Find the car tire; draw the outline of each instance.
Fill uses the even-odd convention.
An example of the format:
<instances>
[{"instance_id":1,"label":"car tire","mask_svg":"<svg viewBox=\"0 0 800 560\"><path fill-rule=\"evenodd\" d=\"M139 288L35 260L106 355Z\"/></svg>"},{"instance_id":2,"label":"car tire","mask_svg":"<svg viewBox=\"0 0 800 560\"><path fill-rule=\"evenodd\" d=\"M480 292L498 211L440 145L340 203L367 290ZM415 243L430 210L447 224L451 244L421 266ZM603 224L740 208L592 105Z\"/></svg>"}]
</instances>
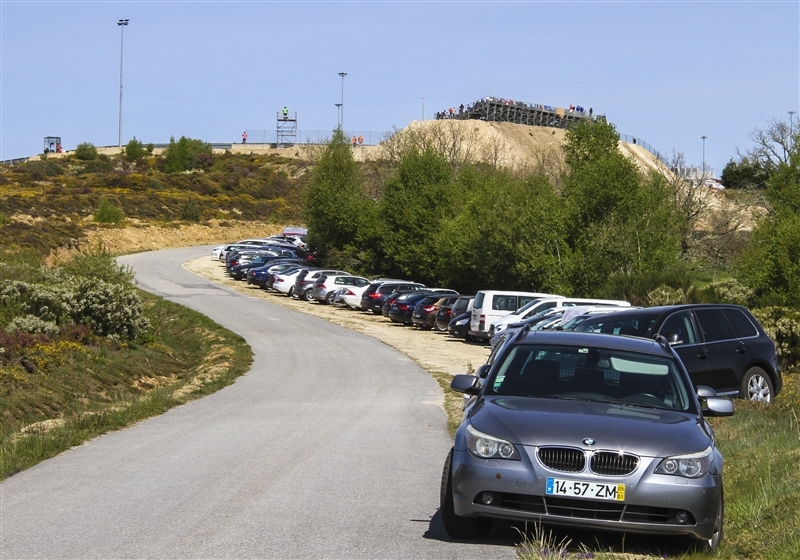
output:
<instances>
[{"instance_id":1,"label":"car tire","mask_svg":"<svg viewBox=\"0 0 800 560\"><path fill-rule=\"evenodd\" d=\"M742 379L740 390L740 397L744 399L771 404L774 397L774 387L771 379L761 367L755 366L747 371Z\"/></svg>"},{"instance_id":2,"label":"car tire","mask_svg":"<svg viewBox=\"0 0 800 560\"><path fill-rule=\"evenodd\" d=\"M332 292L328 294L327 294L325 298L325 303L329 305L333 305L334 301L333 302L335 294L336 293Z\"/></svg>"},{"instance_id":3,"label":"car tire","mask_svg":"<svg viewBox=\"0 0 800 560\"><path fill-rule=\"evenodd\" d=\"M452 465L453 449L451 449L444 464L440 492L440 512L445 530L451 538L461 540L472 540L485 538L489 533L493 524L492 519L463 517L455 514L454 507L452 485Z\"/></svg>"},{"instance_id":4,"label":"car tire","mask_svg":"<svg viewBox=\"0 0 800 560\"><path fill-rule=\"evenodd\" d=\"M314 299L312 295L312 289L308 289L302 293L302 299L306 299L304 300L308 302L314 301Z\"/></svg>"},{"instance_id":5,"label":"car tire","mask_svg":"<svg viewBox=\"0 0 800 560\"><path fill-rule=\"evenodd\" d=\"M290 286L290 287L287 293L287 296L291 298L294 296L294 286Z\"/></svg>"}]
</instances>

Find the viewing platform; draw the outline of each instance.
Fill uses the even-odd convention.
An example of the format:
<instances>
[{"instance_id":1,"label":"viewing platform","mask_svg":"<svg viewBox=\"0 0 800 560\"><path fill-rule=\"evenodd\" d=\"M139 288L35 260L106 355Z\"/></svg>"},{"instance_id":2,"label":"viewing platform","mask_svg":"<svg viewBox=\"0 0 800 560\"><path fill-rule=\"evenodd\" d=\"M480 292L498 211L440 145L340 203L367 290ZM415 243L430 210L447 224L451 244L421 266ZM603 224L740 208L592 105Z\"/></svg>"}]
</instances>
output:
<instances>
[{"instance_id":1,"label":"viewing platform","mask_svg":"<svg viewBox=\"0 0 800 560\"><path fill-rule=\"evenodd\" d=\"M594 114L592 109L586 110L581 107L562 108L547 105L533 104L494 97L485 97L480 100L465 107L464 105L436 113L436 119L481 120L491 122L508 122L525 125L560 128L567 128L583 120L605 118Z\"/></svg>"}]
</instances>

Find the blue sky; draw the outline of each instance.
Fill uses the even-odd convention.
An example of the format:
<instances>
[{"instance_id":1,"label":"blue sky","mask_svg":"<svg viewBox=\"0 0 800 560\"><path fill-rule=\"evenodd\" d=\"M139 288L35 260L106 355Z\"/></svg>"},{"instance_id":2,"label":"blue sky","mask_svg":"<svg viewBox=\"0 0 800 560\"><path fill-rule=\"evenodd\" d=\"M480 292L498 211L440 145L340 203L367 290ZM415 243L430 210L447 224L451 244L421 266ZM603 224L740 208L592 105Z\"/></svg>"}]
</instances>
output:
<instances>
[{"instance_id":1,"label":"blue sky","mask_svg":"<svg viewBox=\"0 0 800 560\"><path fill-rule=\"evenodd\" d=\"M67 150L84 141L100 146L116 145L119 131L120 17L131 21L124 31L122 143L133 137L156 144L182 135L210 142L240 141L242 130L275 129L275 114L285 105L297 112L300 130L331 130L336 126L343 83L337 72L344 71L344 129L387 131L423 117L431 118L434 112L489 95L555 106L582 105L606 116L621 132L642 138L663 154L682 152L690 165L702 163L704 134L706 163L719 174L738 148L750 148L749 133L773 119L789 120L788 110L800 111L800 2L628 2L194 2L190 1L50 2L1 0L0 160L39 154L45 135L60 135Z\"/></svg>"}]
</instances>

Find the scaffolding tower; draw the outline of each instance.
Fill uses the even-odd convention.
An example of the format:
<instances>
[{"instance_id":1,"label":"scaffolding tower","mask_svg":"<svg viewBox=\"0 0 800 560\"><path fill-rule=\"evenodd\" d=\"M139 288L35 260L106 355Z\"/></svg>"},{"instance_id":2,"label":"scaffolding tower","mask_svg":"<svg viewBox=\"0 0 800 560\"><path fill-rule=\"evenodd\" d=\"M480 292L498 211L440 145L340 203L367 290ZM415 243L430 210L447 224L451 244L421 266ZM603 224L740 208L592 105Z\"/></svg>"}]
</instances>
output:
<instances>
[{"instance_id":1,"label":"scaffolding tower","mask_svg":"<svg viewBox=\"0 0 800 560\"><path fill-rule=\"evenodd\" d=\"M290 113L284 109L283 111L277 111L276 116L277 123L276 130L276 147L287 147L292 146L296 143L297 137L297 116L296 112Z\"/></svg>"}]
</instances>

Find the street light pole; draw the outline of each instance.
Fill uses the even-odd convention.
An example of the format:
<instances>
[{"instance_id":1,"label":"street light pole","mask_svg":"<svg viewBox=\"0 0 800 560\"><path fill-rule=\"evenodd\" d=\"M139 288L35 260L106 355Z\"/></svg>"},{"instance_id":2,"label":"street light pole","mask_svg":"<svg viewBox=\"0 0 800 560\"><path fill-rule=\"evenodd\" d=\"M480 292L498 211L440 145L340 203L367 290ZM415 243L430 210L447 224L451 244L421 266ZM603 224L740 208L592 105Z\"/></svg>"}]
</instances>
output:
<instances>
[{"instance_id":1,"label":"street light pole","mask_svg":"<svg viewBox=\"0 0 800 560\"><path fill-rule=\"evenodd\" d=\"M336 103L337 111L337 117L338 125L341 129L341 116L340 112L341 112L342 103Z\"/></svg>"},{"instance_id":2,"label":"street light pole","mask_svg":"<svg viewBox=\"0 0 800 560\"><path fill-rule=\"evenodd\" d=\"M118 145L121 149L122 119L122 111L123 89L123 45L124 27L129 24L129 19L120 19L117 24L120 28L121 32L120 61L120 87L119 110L119 122Z\"/></svg>"},{"instance_id":3,"label":"street light pole","mask_svg":"<svg viewBox=\"0 0 800 560\"><path fill-rule=\"evenodd\" d=\"M343 100L344 82L344 78L347 74L347 72L339 72L338 74L342 79L341 100L341 107L340 128L344 129L343 128Z\"/></svg>"},{"instance_id":4,"label":"street light pole","mask_svg":"<svg viewBox=\"0 0 800 560\"><path fill-rule=\"evenodd\" d=\"M705 141L707 137L706 135L703 135L699 137L703 140L703 162L702 166L703 180L705 180L706 165L705 160Z\"/></svg>"}]
</instances>

